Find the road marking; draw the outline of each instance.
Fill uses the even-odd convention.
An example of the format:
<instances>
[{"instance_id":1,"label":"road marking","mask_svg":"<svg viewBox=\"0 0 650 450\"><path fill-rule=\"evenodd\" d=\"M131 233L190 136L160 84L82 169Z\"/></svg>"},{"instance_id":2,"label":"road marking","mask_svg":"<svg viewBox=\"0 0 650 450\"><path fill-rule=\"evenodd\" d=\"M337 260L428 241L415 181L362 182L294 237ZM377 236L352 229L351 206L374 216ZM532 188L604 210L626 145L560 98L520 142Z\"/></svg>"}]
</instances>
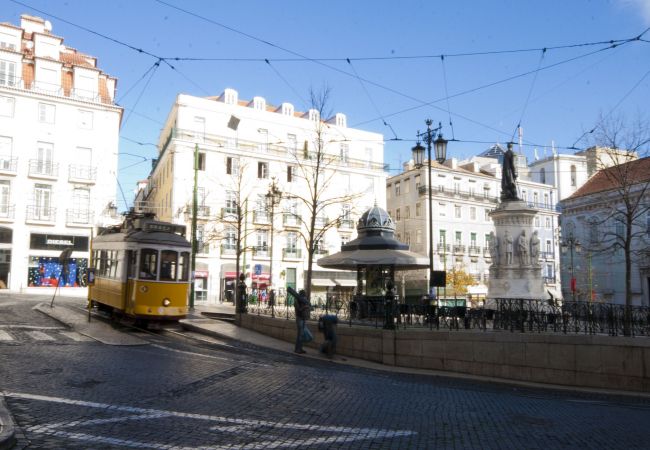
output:
<instances>
[{"instance_id":1,"label":"road marking","mask_svg":"<svg viewBox=\"0 0 650 450\"><path fill-rule=\"evenodd\" d=\"M84 342L93 341L93 339L83 335L77 332L65 331L61 331L63 332L59 333L74 341L79 342Z\"/></svg>"},{"instance_id":2,"label":"road marking","mask_svg":"<svg viewBox=\"0 0 650 450\"><path fill-rule=\"evenodd\" d=\"M40 331L29 331L25 333L30 336L32 339L40 341L51 341L55 340L55 339L47 334Z\"/></svg>"},{"instance_id":3,"label":"road marking","mask_svg":"<svg viewBox=\"0 0 650 450\"><path fill-rule=\"evenodd\" d=\"M191 450L197 447L184 447L152 442L133 441L75 432L62 431L61 428L65 428L136 419L154 419L170 417L205 421L215 423L209 429L238 436L250 438L251 429L264 428L264 440L251 442L237 447L245 449L309 447L316 445L349 443L356 441L381 438L388 439L413 435L417 433L409 430L393 430L373 428L360 428L336 426L323 426L311 424L278 422L242 419L227 417L143 408L121 405L116 405L34 394L11 392L4 392L6 397L71 405L82 407L101 409L114 413L127 412L133 415L113 418L82 420L36 425L26 428L24 431L95 443L118 445L135 448L163 448L169 450ZM299 438L288 440L284 437L274 435L272 430L296 430L317 433L321 436ZM219 450L233 448L231 444L217 446L202 446L202 450ZM330 437L321 435L330 432Z\"/></svg>"},{"instance_id":4,"label":"road marking","mask_svg":"<svg viewBox=\"0 0 650 450\"><path fill-rule=\"evenodd\" d=\"M63 330L66 328L60 327L36 326L30 325L0 325L0 328L17 329L23 329L44 330Z\"/></svg>"},{"instance_id":5,"label":"road marking","mask_svg":"<svg viewBox=\"0 0 650 450\"><path fill-rule=\"evenodd\" d=\"M7 341L14 340L13 336L8 333L8 332L1 330L0 331L0 341Z\"/></svg>"}]
</instances>

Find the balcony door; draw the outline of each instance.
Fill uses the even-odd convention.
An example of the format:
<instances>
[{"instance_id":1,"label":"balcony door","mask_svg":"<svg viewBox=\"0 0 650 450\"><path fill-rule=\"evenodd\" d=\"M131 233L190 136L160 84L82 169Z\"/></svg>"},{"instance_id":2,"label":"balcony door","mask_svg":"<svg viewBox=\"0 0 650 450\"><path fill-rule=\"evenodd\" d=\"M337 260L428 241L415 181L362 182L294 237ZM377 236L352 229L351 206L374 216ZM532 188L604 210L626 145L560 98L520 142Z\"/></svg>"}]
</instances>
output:
<instances>
[{"instance_id":1,"label":"balcony door","mask_svg":"<svg viewBox=\"0 0 650 450\"><path fill-rule=\"evenodd\" d=\"M52 144L48 143L39 142L37 152L37 161L36 165L37 173L41 174L45 174L49 175L52 174L53 156L53 148Z\"/></svg>"},{"instance_id":2,"label":"balcony door","mask_svg":"<svg viewBox=\"0 0 650 450\"><path fill-rule=\"evenodd\" d=\"M90 193L88 189L77 188L73 190L72 207L73 211L72 218L75 223L90 223L90 217L89 213L90 209Z\"/></svg>"},{"instance_id":3,"label":"balcony door","mask_svg":"<svg viewBox=\"0 0 650 450\"><path fill-rule=\"evenodd\" d=\"M34 218L38 220L52 220L51 213L51 209L52 193L51 186L47 185L36 184L34 192Z\"/></svg>"}]
</instances>

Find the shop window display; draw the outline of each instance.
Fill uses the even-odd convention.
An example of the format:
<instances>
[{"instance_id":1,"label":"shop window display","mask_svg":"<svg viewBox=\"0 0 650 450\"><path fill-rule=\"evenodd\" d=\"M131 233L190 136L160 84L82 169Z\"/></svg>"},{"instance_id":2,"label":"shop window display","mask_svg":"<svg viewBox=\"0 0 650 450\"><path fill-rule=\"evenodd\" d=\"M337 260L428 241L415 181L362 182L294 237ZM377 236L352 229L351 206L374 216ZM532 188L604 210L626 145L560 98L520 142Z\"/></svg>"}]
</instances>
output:
<instances>
[{"instance_id":1,"label":"shop window display","mask_svg":"<svg viewBox=\"0 0 650 450\"><path fill-rule=\"evenodd\" d=\"M63 274L61 265L58 257L39 257L31 256L28 272L28 286L33 287L54 287L60 284L60 287L84 287L87 285L86 280L88 264L88 259L84 258L72 258L68 260L68 274Z\"/></svg>"}]
</instances>

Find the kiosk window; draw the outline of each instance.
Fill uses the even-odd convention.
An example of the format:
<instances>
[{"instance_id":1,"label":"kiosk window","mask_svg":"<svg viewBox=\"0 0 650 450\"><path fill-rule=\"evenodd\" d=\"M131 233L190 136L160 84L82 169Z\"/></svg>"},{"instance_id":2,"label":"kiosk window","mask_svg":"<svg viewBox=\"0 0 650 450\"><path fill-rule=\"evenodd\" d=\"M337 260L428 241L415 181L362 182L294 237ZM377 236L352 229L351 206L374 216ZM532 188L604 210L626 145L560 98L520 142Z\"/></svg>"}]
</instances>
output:
<instances>
[{"instance_id":1,"label":"kiosk window","mask_svg":"<svg viewBox=\"0 0 650 450\"><path fill-rule=\"evenodd\" d=\"M180 255L180 264L179 262L180 270L180 281L188 281L189 277L189 262L190 256L189 252L182 252Z\"/></svg>"},{"instance_id":2,"label":"kiosk window","mask_svg":"<svg viewBox=\"0 0 650 450\"><path fill-rule=\"evenodd\" d=\"M140 279L156 279L157 273L157 261L158 251L154 249L141 249L140 268Z\"/></svg>"},{"instance_id":3,"label":"kiosk window","mask_svg":"<svg viewBox=\"0 0 650 450\"><path fill-rule=\"evenodd\" d=\"M160 280L163 281L176 281L177 276L178 260L178 255L176 251L164 250L161 253Z\"/></svg>"}]
</instances>

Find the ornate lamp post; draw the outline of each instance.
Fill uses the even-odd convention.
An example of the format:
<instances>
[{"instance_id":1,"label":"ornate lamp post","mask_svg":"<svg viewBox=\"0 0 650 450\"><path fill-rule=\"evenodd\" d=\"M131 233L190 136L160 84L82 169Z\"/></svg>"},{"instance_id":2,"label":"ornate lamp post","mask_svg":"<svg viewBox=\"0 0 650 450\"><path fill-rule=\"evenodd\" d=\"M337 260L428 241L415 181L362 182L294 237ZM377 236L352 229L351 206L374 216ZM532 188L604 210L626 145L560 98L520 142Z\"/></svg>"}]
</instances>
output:
<instances>
[{"instance_id":1,"label":"ornate lamp post","mask_svg":"<svg viewBox=\"0 0 650 450\"><path fill-rule=\"evenodd\" d=\"M273 290L273 250L274 228L274 207L279 204L282 194L281 190L277 186L276 178L273 177L267 193L265 196L267 201L267 206L270 210L270 218L269 216L270 228L269 255L270 256L269 269L269 284L270 288L268 297L271 304L271 309L272 317L274 317L275 299L275 294Z\"/></svg>"},{"instance_id":2,"label":"ornate lamp post","mask_svg":"<svg viewBox=\"0 0 650 450\"><path fill-rule=\"evenodd\" d=\"M429 230L429 290L428 294L432 296L434 291L433 286L433 223L432 200L431 147L434 146L435 152L435 160L441 164L446 160L446 153L448 141L443 138L440 132L434 141L435 132L439 132L442 128L441 124L436 128L432 130L432 119L426 119L427 131L423 133L418 132L417 135L418 140L416 144L412 149L412 153L416 168L421 168L424 164L424 148L420 143L419 139L422 138L427 146L428 182L428 200L429 218L428 222Z\"/></svg>"},{"instance_id":3,"label":"ornate lamp post","mask_svg":"<svg viewBox=\"0 0 650 450\"><path fill-rule=\"evenodd\" d=\"M568 238L567 238L560 243L562 253L566 254L567 251L570 251L570 271L571 279L570 286L572 294L572 301L576 302L576 280L574 274L574 248L576 253L580 253L582 248L580 243L577 238L574 237L573 231L570 231Z\"/></svg>"}]
</instances>

